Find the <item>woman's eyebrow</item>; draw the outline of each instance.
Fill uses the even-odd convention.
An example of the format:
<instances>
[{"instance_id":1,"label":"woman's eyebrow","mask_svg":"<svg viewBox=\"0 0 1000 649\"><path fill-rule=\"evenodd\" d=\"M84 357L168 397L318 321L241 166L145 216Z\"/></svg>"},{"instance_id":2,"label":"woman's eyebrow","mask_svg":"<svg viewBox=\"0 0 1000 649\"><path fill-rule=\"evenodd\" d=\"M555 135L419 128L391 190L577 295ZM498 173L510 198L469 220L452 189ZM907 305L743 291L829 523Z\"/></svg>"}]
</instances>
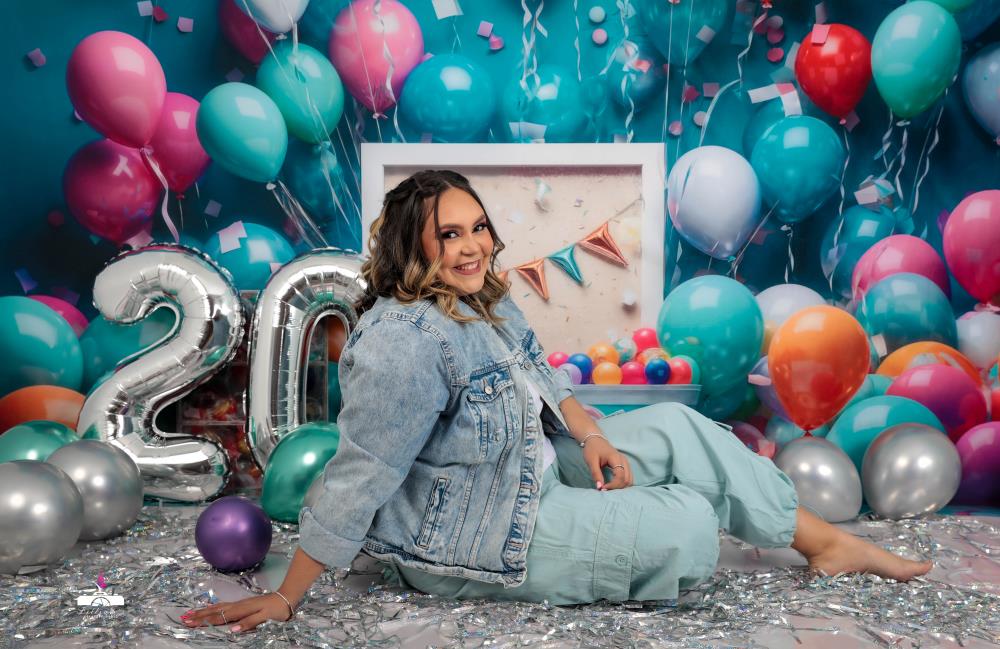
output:
<instances>
[{"instance_id":1,"label":"woman's eyebrow","mask_svg":"<svg viewBox=\"0 0 1000 649\"><path fill-rule=\"evenodd\" d=\"M446 224L441 224L440 227L442 230L446 228L461 229L461 225L450 223ZM473 227L478 224L486 221L487 219L485 213L479 217L479 219L473 225Z\"/></svg>"}]
</instances>

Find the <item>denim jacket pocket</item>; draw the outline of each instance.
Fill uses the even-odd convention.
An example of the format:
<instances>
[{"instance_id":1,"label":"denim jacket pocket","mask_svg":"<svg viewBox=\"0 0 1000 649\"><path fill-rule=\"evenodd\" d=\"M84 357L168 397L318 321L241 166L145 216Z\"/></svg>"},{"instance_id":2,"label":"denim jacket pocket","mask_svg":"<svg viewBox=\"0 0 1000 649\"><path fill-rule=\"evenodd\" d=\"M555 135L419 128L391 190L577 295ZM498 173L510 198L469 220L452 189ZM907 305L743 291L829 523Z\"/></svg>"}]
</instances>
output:
<instances>
[{"instance_id":1,"label":"denim jacket pocket","mask_svg":"<svg viewBox=\"0 0 1000 649\"><path fill-rule=\"evenodd\" d=\"M438 527L439 519L442 511L450 479L445 477L436 477L428 500L416 545L425 549L429 548L435 531Z\"/></svg>"},{"instance_id":2,"label":"denim jacket pocket","mask_svg":"<svg viewBox=\"0 0 1000 649\"><path fill-rule=\"evenodd\" d=\"M506 441L507 432L513 424L514 382L509 368L503 367L478 376L474 374L470 382L468 398L479 427L481 456L485 459L489 452L490 447Z\"/></svg>"}]
</instances>

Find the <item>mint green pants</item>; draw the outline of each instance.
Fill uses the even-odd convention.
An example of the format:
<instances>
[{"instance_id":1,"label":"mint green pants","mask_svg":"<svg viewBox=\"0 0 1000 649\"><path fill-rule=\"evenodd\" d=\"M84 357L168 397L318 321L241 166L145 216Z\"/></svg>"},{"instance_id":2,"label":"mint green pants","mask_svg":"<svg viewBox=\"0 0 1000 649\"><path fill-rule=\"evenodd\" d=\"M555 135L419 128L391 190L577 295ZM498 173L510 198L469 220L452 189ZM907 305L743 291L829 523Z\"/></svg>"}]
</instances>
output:
<instances>
[{"instance_id":1,"label":"mint green pants","mask_svg":"<svg viewBox=\"0 0 1000 649\"><path fill-rule=\"evenodd\" d=\"M445 597L529 601L565 605L601 601L677 599L679 590L692 587L713 574L719 555L719 528L747 542L764 548L789 547L796 526L797 495L791 482L772 462L748 450L733 434L690 408L667 402L608 417L597 422L611 443L627 456L633 472L634 486L622 490L597 491L578 444L567 437L553 437L558 459L543 475L538 519L527 551L526 580L516 587L432 574L402 566L395 569L401 585Z\"/></svg>"}]
</instances>

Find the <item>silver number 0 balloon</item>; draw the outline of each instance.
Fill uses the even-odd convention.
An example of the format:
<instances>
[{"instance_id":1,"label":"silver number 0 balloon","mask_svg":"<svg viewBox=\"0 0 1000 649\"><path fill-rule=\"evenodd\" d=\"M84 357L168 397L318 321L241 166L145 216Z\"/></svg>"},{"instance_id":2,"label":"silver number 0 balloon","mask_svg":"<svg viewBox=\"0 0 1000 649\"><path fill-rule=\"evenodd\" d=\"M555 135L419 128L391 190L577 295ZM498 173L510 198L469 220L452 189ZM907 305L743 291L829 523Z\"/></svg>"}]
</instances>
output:
<instances>
[{"instance_id":1,"label":"silver number 0 balloon","mask_svg":"<svg viewBox=\"0 0 1000 649\"><path fill-rule=\"evenodd\" d=\"M154 347L118 366L113 375L97 386L85 401L77 428L87 436L116 444L134 459L143 477L146 496L181 502L199 502L217 495L224 487L230 471L225 451L211 440L161 432L154 426L158 411L189 393L232 359L243 337L244 314L238 293L227 275L206 256L181 246L153 245L118 256L95 278L94 304L107 319L120 323L133 323L146 317L156 308L172 308L177 315L178 325Z\"/></svg>"},{"instance_id":2,"label":"silver number 0 balloon","mask_svg":"<svg viewBox=\"0 0 1000 649\"><path fill-rule=\"evenodd\" d=\"M342 318L348 335L355 328L358 317L352 304L364 294L366 285L360 274L362 259L354 254L332 248L319 250L293 260L274 273L258 300L255 311L250 344L250 357L248 440L256 461L263 469L271 452L280 439L303 422L305 382L309 341L316 323L323 316L330 315Z\"/></svg>"}]
</instances>

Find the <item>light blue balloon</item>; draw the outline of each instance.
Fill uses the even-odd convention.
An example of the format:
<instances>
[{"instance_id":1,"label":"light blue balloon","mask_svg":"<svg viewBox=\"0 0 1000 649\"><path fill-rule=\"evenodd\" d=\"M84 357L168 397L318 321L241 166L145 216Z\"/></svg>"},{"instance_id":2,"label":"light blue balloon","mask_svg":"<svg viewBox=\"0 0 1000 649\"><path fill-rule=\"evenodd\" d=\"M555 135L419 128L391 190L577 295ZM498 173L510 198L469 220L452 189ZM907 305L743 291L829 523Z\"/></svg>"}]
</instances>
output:
<instances>
[{"instance_id":1,"label":"light blue balloon","mask_svg":"<svg viewBox=\"0 0 1000 649\"><path fill-rule=\"evenodd\" d=\"M222 252L222 238L218 232L209 238L205 252L231 273L234 283L239 290L262 290L278 265L282 265L292 260L295 256L295 252L291 245L282 235L268 227L254 223L242 222L247 235L239 241L239 247Z\"/></svg>"},{"instance_id":2,"label":"light blue balloon","mask_svg":"<svg viewBox=\"0 0 1000 649\"><path fill-rule=\"evenodd\" d=\"M286 40L273 46L273 55L265 57L258 70L256 80L257 86L273 100L283 116L289 132L304 141L312 143L327 141L329 133L335 128L343 113L344 89L340 78L330 61L316 49L301 43L296 46Z\"/></svg>"},{"instance_id":3,"label":"light blue balloon","mask_svg":"<svg viewBox=\"0 0 1000 649\"><path fill-rule=\"evenodd\" d=\"M865 452L874 439L882 432L892 426L904 423L918 423L934 427L944 433L944 428L939 419L925 406L913 400L897 396L884 395L869 398L859 402L848 408L840 415L827 436L827 439L845 451L860 471Z\"/></svg>"},{"instance_id":4,"label":"light blue balloon","mask_svg":"<svg viewBox=\"0 0 1000 649\"><path fill-rule=\"evenodd\" d=\"M286 125L281 113L274 101L259 89L244 83L226 83L212 89L201 101L196 122L199 141L212 160L235 175L257 182L269 182L276 178L284 160L288 142Z\"/></svg>"},{"instance_id":5,"label":"light blue balloon","mask_svg":"<svg viewBox=\"0 0 1000 649\"><path fill-rule=\"evenodd\" d=\"M968 6L958 11L953 14L960 31L963 40L970 41L976 38L1000 18L1000 3L995 0L976 0Z\"/></svg>"},{"instance_id":6,"label":"light blue balloon","mask_svg":"<svg viewBox=\"0 0 1000 649\"><path fill-rule=\"evenodd\" d=\"M861 256L877 242L893 234L897 219L888 208L880 206L877 211L873 211L864 206L854 205L845 210L842 217L833 219L828 226L820 248L820 257L821 267L835 294L848 299L852 297L852 278L854 269Z\"/></svg>"},{"instance_id":7,"label":"light blue balloon","mask_svg":"<svg viewBox=\"0 0 1000 649\"><path fill-rule=\"evenodd\" d=\"M661 0L639 0L637 4L646 30L661 53L674 66L683 67L691 63L698 57L715 34L719 33L725 25L730 3L726 0L694 0L690 3L674 3Z\"/></svg>"},{"instance_id":8,"label":"light blue balloon","mask_svg":"<svg viewBox=\"0 0 1000 649\"><path fill-rule=\"evenodd\" d=\"M815 212L839 187L845 159L844 149L833 129L821 120L805 115L785 117L769 128L753 148L751 163L761 184L764 201L774 208L774 214L785 223L801 222Z\"/></svg>"},{"instance_id":9,"label":"light blue balloon","mask_svg":"<svg viewBox=\"0 0 1000 649\"><path fill-rule=\"evenodd\" d=\"M744 126L742 141L743 150L747 158L751 156L755 145L769 128L786 117L784 106L781 100L775 99L761 103ZM801 108L804 115L816 117L819 110L801 91L798 95ZM749 102L749 97L745 101Z\"/></svg>"},{"instance_id":10,"label":"light blue balloon","mask_svg":"<svg viewBox=\"0 0 1000 649\"><path fill-rule=\"evenodd\" d=\"M865 379L858 390L841 410L841 414L857 403L873 397L885 395L892 382L892 377L876 374L869 374Z\"/></svg>"},{"instance_id":11,"label":"light blue balloon","mask_svg":"<svg viewBox=\"0 0 1000 649\"><path fill-rule=\"evenodd\" d=\"M3 360L0 370L0 397L24 387L39 385L55 385L74 390L80 390L83 371L83 359L80 341L67 321L50 307L36 300L21 296L0 296L0 356Z\"/></svg>"},{"instance_id":12,"label":"light blue balloon","mask_svg":"<svg viewBox=\"0 0 1000 649\"><path fill-rule=\"evenodd\" d=\"M912 273L897 273L881 280L870 288L858 307L855 315L870 337L882 336L886 355L908 344L923 341L937 341L957 348L957 330L955 318L948 299L937 285L926 277Z\"/></svg>"},{"instance_id":13,"label":"light blue balloon","mask_svg":"<svg viewBox=\"0 0 1000 649\"><path fill-rule=\"evenodd\" d=\"M438 54L419 64L407 78L399 99L399 108L403 121L421 133L429 135L434 142L470 142L481 141L493 118L496 106L494 85L489 73L485 68L468 57L458 54Z\"/></svg>"},{"instance_id":14,"label":"light blue balloon","mask_svg":"<svg viewBox=\"0 0 1000 649\"><path fill-rule=\"evenodd\" d=\"M588 133L588 120L581 101L581 89L575 73L553 64L540 64L537 70L537 78L529 74L525 80L526 88L521 86L521 71L517 72L505 89L501 103L500 115L502 123L502 131L508 141L525 143L540 140L561 143L581 141Z\"/></svg>"},{"instance_id":15,"label":"light blue balloon","mask_svg":"<svg viewBox=\"0 0 1000 649\"><path fill-rule=\"evenodd\" d=\"M968 62L963 73L963 94L967 106L978 123L1000 144L1000 43L994 43L977 52Z\"/></svg>"},{"instance_id":16,"label":"light blue balloon","mask_svg":"<svg viewBox=\"0 0 1000 649\"><path fill-rule=\"evenodd\" d=\"M718 394L701 393L697 410L709 418L718 421L729 419L743 420L751 416L759 406L760 402L754 390L754 386L742 381Z\"/></svg>"},{"instance_id":17,"label":"light blue balloon","mask_svg":"<svg viewBox=\"0 0 1000 649\"><path fill-rule=\"evenodd\" d=\"M80 338L80 343L83 354L83 367L84 371L83 386L84 391L89 391L99 382L108 377L118 364L162 340L173 330L176 320L174 312L169 308L162 307L153 311L145 318L133 324L119 324L99 316L91 321Z\"/></svg>"},{"instance_id":18,"label":"light blue balloon","mask_svg":"<svg viewBox=\"0 0 1000 649\"><path fill-rule=\"evenodd\" d=\"M720 394L740 382L745 382L748 373L758 359L764 332L763 316L754 297L745 286L728 277L708 275L687 281L675 288L666 298L659 313L657 331L661 346L673 356L686 355L694 359L701 371L701 383L708 394Z\"/></svg>"},{"instance_id":19,"label":"light blue balloon","mask_svg":"<svg viewBox=\"0 0 1000 649\"><path fill-rule=\"evenodd\" d=\"M347 180L353 172L342 165L339 157L329 142L312 145L296 140L291 140L281 174L292 194L305 208L324 236L328 244L346 250L361 251L361 229L360 214Z\"/></svg>"},{"instance_id":20,"label":"light blue balloon","mask_svg":"<svg viewBox=\"0 0 1000 649\"><path fill-rule=\"evenodd\" d=\"M776 414L770 418L765 429L764 434L767 439L775 443L779 452L787 443L805 436L806 431L788 420ZM810 432L813 437L826 438L830 430L829 425L824 425Z\"/></svg>"},{"instance_id":21,"label":"light blue balloon","mask_svg":"<svg viewBox=\"0 0 1000 649\"><path fill-rule=\"evenodd\" d=\"M634 110L654 96L662 92L666 81L664 66L666 62L643 29L634 21L636 28L630 27L629 38L614 50L605 78L608 95L627 110Z\"/></svg>"},{"instance_id":22,"label":"light blue balloon","mask_svg":"<svg viewBox=\"0 0 1000 649\"><path fill-rule=\"evenodd\" d=\"M954 80L959 68L962 44L960 31L952 14L937 4L924 0L915 0L902 5L893 11L882 21L873 39L871 57L873 79L882 98L897 116L907 119L920 114L933 104Z\"/></svg>"}]
</instances>

